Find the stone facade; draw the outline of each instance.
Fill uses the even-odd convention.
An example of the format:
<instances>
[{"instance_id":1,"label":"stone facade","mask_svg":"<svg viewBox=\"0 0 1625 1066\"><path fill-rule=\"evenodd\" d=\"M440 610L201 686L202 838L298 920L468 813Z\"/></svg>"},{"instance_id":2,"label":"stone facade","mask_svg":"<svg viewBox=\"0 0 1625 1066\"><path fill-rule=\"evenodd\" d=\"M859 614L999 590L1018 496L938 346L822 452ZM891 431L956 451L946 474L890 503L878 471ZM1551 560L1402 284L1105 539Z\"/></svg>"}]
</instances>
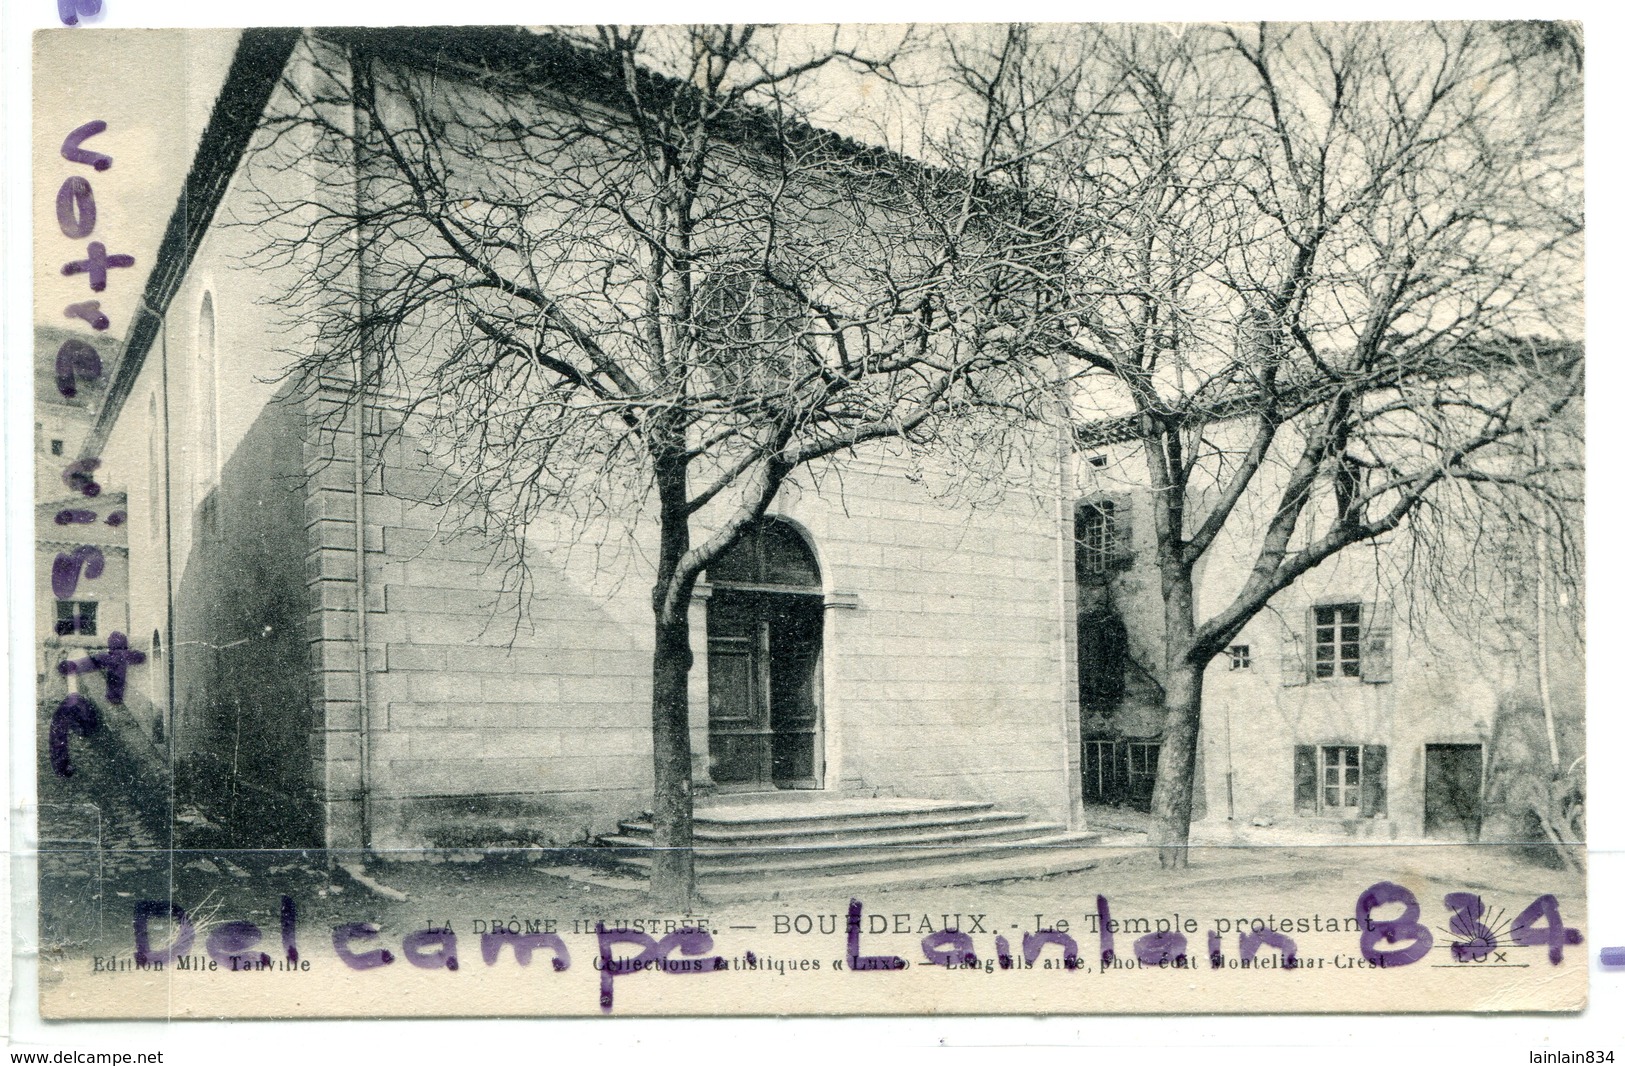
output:
<instances>
[{"instance_id":1,"label":"stone facade","mask_svg":"<svg viewBox=\"0 0 1625 1066\"><path fill-rule=\"evenodd\" d=\"M1550 761L1536 678L1533 616L1528 596L1487 612L1482 605L1451 602L1448 588L1409 584L1401 536L1344 550L1274 597L1206 670L1197 772L1197 839L1252 833L1315 837L1540 839L1508 796L1518 775L1550 774ZM1090 702L1087 682L1080 711L1085 759L1085 793L1091 802L1149 808L1140 762L1153 764L1162 729L1160 698L1162 608L1149 501L1134 444L1122 443L1085 453L1079 489L1080 536L1086 524L1085 508L1109 502L1114 518L1112 559L1093 574L1079 573L1082 628L1120 627L1119 684L1094 685L1108 697ZM1553 594L1550 618L1550 677L1560 757L1565 766L1584 754L1583 673L1574 606ZM1199 621L1228 601L1249 566L1259 523L1245 501L1198 568L1196 610ZM1339 625L1351 627L1346 660L1325 658ZM1100 637L1084 637L1085 658L1094 647L1099 668Z\"/></svg>"},{"instance_id":2,"label":"stone facade","mask_svg":"<svg viewBox=\"0 0 1625 1066\"><path fill-rule=\"evenodd\" d=\"M386 856L420 849L570 843L606 833L647 806L651 792L652 525L622 516L589 533L565 522L531 531L522 591L500 547L457 531L460 513L432 502L441 474L380 404L359 414L341 395L297 395L277 378L290 353L313 341L274 319L261 298L288 279L254 261L253 230L221 221L203 233L164 303L163 328L135 366L121 409L105 417L111 475L132 491L132 625L170 635L172 664L139 680L145 696L169 711L180 794L226 827L238 844L367 849ZM1076 827L1081 819L1070 569L1071 516L1055 463L1039 461L1048 484L1020 484L975 510L943 499L916 475L920 459L873 450L833 470L810 468L782 489L771 511L816 556L824 620L816 670L819 788L838 793L993 801ZM701 584L691 616L691 725L697 789L709 791L708 585ZM237 162L220 181L219 218L230 220L249 191ZM297 195L300 174L284 173L289 189L256 191ZM160 456L161 480L143 461Z\"/></svg>"}]
</instances>

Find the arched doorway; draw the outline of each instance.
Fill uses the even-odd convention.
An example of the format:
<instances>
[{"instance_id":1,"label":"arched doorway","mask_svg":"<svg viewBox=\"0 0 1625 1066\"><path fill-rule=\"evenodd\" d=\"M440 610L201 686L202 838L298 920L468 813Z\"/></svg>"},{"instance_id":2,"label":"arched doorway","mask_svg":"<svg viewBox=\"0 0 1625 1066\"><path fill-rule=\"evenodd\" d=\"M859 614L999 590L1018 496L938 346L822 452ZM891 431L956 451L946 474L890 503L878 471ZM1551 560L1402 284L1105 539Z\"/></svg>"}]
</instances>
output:
<instances>
[{"instance_id":1,"label":"arched doorway","mask_svg":"<svg viewBox=\"0 0 1625 1066\"><path fill-rule=\"evenodd\" d=\"M707 610L710 777L721 790L814 789L822 786L821 658L823 629L823 601L819 570L811 549L798 531L782 520L765 519L751 528L707 573L713 590Z\"/></svg>"}]
</instances>

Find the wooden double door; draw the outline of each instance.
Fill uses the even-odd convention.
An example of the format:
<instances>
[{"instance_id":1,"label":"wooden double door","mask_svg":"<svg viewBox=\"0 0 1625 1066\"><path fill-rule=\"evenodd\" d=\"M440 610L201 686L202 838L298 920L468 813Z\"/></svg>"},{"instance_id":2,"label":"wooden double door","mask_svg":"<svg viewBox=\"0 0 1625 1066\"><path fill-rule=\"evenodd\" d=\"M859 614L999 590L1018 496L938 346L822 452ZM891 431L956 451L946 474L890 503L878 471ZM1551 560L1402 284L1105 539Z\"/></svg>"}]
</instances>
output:
<instances>
[{"instance_id":1,"label":"wooden double door","mask_svg":"<svg viewBox=\"0 0 1625 1066\"><path fill-rule=\"evenodd\" d=\"M822 784L821 669L823 606L819 594L718 589L713 594L708 609L709 733L710 777L722 790L819 788Z\"/></svg>"}]
</instances>

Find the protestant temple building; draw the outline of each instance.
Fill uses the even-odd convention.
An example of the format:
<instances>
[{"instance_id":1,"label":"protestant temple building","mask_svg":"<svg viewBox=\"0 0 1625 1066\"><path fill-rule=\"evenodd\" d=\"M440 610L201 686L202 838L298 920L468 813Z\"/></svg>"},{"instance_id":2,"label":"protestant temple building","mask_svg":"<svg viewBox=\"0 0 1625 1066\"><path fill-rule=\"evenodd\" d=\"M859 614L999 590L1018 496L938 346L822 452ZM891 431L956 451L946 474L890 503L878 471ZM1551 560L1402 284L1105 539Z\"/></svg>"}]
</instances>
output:
<instances>
[{"instance_id":1,"label":"protestant temple building","mask_svg":"<svg viewBox=\"0 0 1625 1066\"><path fill-rule=\"evenodd\" d=\"M258 259L255 229L230 222L251 192L245 170L310 49L341 45L372 63L428 65L446 79L504 62L540 80L569 73L558 41L522 31L246 32L206 128L145 295L86 449L128 499L129 632L151 667L131 674L129 712L173 768L179 796L245 846L297 846L407 854L421 849L570 844L609 836L648 807L652 790L650 532L637 524L589 552L539 552L521 626L492 618L505 587L487 546L460 533L424 491L440 472L406 443L324 400L297 397L282 380L288 337L265 297L282 280ZM1147 808L1159 747L1156 587L1145 501L1126 442L1082 439L1075 451L993 505L966 510L939 500L884 455L851 463L839 479L792 479L760 525L704 577L691 618L694 779L702 804L866 799L876 812L970 811L987 833L1025 819L1027 840L1083 846L1091 816ZM1477 672L1460 639L1413 645L1403 636L1406 607L1383 595L1368 564L1326 566L1254 623L1212 669L1198 769L1198 813L1206 825L1364 838L1476 836L1494 809L1494 762L1529 750L1528 671ZM1562 725L1567 751L1581 743L1577 711ZM297 171L270 194L300 197Z\"/></svg>"}]
</instances>

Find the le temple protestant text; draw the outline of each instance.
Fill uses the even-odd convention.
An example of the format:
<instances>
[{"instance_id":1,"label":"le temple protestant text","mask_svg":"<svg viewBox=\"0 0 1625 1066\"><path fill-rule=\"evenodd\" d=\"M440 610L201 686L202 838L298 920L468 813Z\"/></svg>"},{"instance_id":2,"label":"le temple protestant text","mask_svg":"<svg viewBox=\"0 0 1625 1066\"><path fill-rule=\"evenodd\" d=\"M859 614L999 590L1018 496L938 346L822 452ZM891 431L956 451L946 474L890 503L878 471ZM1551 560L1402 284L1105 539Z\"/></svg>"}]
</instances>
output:
<instances>
[{"instance_id":1,"label":"le temple protestant text","mask_svg":"<svg viewBox=\"0 0 1625 1066\"><path fill-rule=\"evenodd\" d=\"M829 961L832 969L865 975L924 965L978 972L1041 968L1091 973L1079 952L1098 949L1100 974L1125 969L1306 969L1324 966L1324 960L1300 956L1297 943L1284 929L1299 929L1299 922L1225 919L1213 922L1200 955L1190 942L1201 930L1196 918L1114 920L1107 898L1096 896L1096 908L1075 932L1064 920L1014 937L987 930L983 916L942 916L953 921L920 937L920 959L866 952L862 937L900 926L893 916L872 915L866 923L862 901L852 898L844 919L845 955ZM185 910L172 902L141 900L134 905L134 959L96 958L97 971L164 969L207 972L296 973L310 970L310 960L301 956L296 901L284 895L279 917L280 958L272 959L266 931L250 921L226 921L209 929L203 954L193 954L198 928ZM704 922L682 925L659 937L646 924L595 922L576 924L596 940L591 966L600 974L600 1007L612 1011L616 979L647 972L684 976L730 970L822 969L822 959L776 960L746 950L725 954ZM1418 963L1434 948L1434 935L1422 918L1422 906L1410 889L1386 880L1370 886L1356 901L1352 920L1326 924L1358 935L1359 956L1338 956L1338 966L1393 968ZM1505 947L1545 946L1550 964L1561 964L1564 946L1582 943L1580 930L1564 927L1556 897L1543 894L1511 922L1508 946L1484 923L1485 904L1477 894L1447 894L1451 958L1457 963L1494 965L1508 955ZM330 929L331 951L351 971L378 971L403 961L416 968L456 972L462 965L457 934L448 923L406 933L393 951L376 923L363 921L337 924ZM477 936L484 966L499 966L506 947L519 967L527 967L543 952L555 973L571 968L572 954L555 921L480 921ZM166 925L168 942L155 946L154 925ZM782 932L795 932L794 919L788 919ZM1153 926L1130 941L1133 930Z\"/></svg>"}]
</instances>

